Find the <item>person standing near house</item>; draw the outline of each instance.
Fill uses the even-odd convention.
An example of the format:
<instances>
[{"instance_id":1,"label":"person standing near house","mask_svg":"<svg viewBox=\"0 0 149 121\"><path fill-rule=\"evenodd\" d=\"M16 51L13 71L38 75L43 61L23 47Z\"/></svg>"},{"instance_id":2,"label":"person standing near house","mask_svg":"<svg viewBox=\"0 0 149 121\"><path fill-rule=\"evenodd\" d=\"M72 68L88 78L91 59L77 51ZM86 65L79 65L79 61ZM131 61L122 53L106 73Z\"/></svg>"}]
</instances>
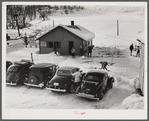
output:
<instances>
[{"instance_id":1,"label":"person standing near house","mask_svg":"<svg viewBox=\"0 0 149 121\"><path fill-rule=\"evenodd\" d=\"M72 58L76 57L75 56L75 49L76 48L72 47L71 52Z\"/></svg>"},{"instance_id":2,"label":"person standing near house","mask_svg":"<svg viewBox=\"0 0 149 121\"><path fill-rule=\"evenodd\" d=\"M89 55L88 53L89 57L92 57L92 51L93 47L91 46L88 47L88 51Z\"/></svg>"},{"instance_id":3,"label":"person standing near house","mask_svg":"<svg viewBox=\"0 0 149 121\"><path fill-rule=\"evenodd\" d=\"M80 44L80 48L79 46L80 52L80 56L84 55L83 54L83 47L81 43Z\"/></svg>"},{"instance_id":4,"label":"person standing near house","mask_svg":"<svg viewBox=\"0 0 149 121\"><path fill-rule=\"evenodd\" d=\"M88 47L87 45L84 49L84 56L87 57L88 57Z\"/></svg>"},{"instance_id":5,"label":"person standing near house","mask_svg":"<svg viewBox=\"0 0 149 121\"><path fill-rule=\"evenodd\" d=\"M54 48L54 54L58 55L57 54L57 43L55 43Z\"/></svg>"},{"instance_id":6,"label":"person standing near house","mask_svg":"<svg viewBox=\"0 0 149 121\"><path fill-rule=\"evenodd\" d=\"M132 43L129 48L130 50L130 54L132 57L132 52L134 48Z\"/></svg>"}]
</instances>

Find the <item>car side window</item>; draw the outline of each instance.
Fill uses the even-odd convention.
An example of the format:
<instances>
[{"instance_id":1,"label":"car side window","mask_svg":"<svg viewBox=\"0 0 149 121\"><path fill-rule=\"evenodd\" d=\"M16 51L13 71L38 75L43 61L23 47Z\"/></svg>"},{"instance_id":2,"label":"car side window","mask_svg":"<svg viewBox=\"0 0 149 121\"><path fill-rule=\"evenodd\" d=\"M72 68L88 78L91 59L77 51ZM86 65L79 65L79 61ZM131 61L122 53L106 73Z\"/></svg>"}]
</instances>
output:
<instances>
[{"instance_id":1,"label":"car side window","mask_svg":"<svg viewBox=\"0 0 149 121\"><path fill-rule=\"evenodd\" d=\"M53 67L51 67L53 66L49 67L49 72L52 72L53 71Z\"/></svg>"},{"instance_id":2,"label":"car side window","mask_svg":"<svg viewBox=\"0 0 149 121\"><path fill-rule=\"evenodd\" d=\"M76 69L73 69L71 72L71 73L75 73L76 71Z\"/></svg>"}]
</instances>

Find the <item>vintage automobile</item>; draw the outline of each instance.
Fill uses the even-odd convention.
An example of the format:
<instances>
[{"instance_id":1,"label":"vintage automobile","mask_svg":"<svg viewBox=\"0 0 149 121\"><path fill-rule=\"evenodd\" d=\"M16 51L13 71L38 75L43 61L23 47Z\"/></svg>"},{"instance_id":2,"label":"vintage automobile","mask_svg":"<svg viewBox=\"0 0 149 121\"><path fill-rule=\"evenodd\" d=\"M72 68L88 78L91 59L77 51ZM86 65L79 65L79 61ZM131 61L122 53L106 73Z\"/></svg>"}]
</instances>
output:
<instances>
[{"instance_id":1,"label":"vintage automobile","mask_svg":"<svg viewBox=\"0 0 149 121\"><path fill-rule=\"evenodd\" d=\"M70 94L71 90L71 87L73 83L72 78L72 74L76 72L77 69L80 69L77 67L63 66L64 67L60 67L57 71L55 75L47 84L46 89L53 91L64 92L69 92Z\"/></svg>"},{"instance_id":2,"label":"vintage automobile","mask_svg":"<svg viewBox=\"0 0 149 121\"><path fill-rule=\"evenodd\" d=\"M28 79L29 71L29 67L33 65L35 63L33 63L29 60L23 60L23 59L17 62L14 62L8 69L6 75L6 84L9 85L14 85L23 84L25 81L26 80Z\"/></svg>"},{"instance_id":3,"label":"vintage automobile","mask_svg":"<svg viewBox=\"0 0 149 121\"><path fill-rule=\"evenodd\" d=\"M28 80L26 80L24 84L28 86L29 87L31 86L38 87L42 88L45 87L46 83L51 80L51 79L55 74L58 67L58 65L51 63L40 63L35 65L34 65L30 67L29 72L29 76Z\"/></svg>"},{"instance_id":4,"label":"vintage automobile","mask_svg":"<svg viewBox=\"0 0 149 121\"><path fill-rule=\"evenodd\" d=\"M8 68L8 67L12 65L12 62L8 61L6 61L6 73Z\"/></svg>"},{"instance_id":5,"label":"vintage automobile","mask_svg":"<svg viewBox=\"0 0 149 121\"><path fill-rule=\"evenodd\" d=\"M87 72L84 76L81 84L78 88L77 91L77 95L79 96L88 98L93 99L101 100L106 92L107 92L107 90L113 87L114 78L109 76L108 77L108 73L100 70L91 70Z\"/></svg>"}]
</instances>

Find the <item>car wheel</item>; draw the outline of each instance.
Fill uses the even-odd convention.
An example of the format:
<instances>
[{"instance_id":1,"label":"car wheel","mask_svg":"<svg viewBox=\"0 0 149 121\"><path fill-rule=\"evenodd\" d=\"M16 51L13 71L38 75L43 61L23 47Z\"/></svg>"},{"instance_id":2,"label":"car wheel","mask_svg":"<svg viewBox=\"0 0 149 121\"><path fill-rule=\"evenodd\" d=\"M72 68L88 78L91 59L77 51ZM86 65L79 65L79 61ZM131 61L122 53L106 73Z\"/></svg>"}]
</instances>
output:
<instances>
[{"instance_id":1,"label":"car wheel","mask_svg":"<svg viewBox=\"0 0 149 121\"><path fill-rule=\"evenodd\" d=\"M38 82L38 78L34 76L31 76L29 79L29 84L37 84Z\"/></svg>"},{"instance_id":2,"label":"car wheel","mask_svg":"<svg viewBox=\"0 0 149 121\"><path fill-rule=\"evenodd\" d=\"M104 95L104 92L103 87L100 91L99 89L98 96L99 100L101 100L102 99Z\"/></svg>"},{"instance_id":3,"label":"car wheel","mask_svg":"<svg viewBox=\"0 0 149 121\"><path fill-rule=\"evenodd\" d=\"M109 79L110 83L109 87L110 89L114 87L113 86L114 78L111 78Z\"/></svg>"}]
</instances>

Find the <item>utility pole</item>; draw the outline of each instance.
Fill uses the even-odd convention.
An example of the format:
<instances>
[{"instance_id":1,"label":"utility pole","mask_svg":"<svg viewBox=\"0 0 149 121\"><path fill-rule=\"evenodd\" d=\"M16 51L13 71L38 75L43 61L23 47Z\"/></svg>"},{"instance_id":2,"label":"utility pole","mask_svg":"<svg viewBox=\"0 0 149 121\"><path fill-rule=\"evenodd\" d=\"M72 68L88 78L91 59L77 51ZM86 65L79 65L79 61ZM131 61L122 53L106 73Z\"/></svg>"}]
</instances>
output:
<instances>
[{"instance_id":1,"label":"utility pole","mask_svg":"<svg viewBox=\"0 0 149 121\"><path fill-rule=\"evenodd\" d=\"M54 19L53 21L53 28L54 26Z\"/></svg>"},{"instance_id":2,"label":"utility pole","mask_svg":"<svg viewBox=\"0 0 149 121\"><path fill-rule=\"evenodd\" d=\"M119 36L119 21L117 19L117 36Z\"/></svg>"}]
</instances>

